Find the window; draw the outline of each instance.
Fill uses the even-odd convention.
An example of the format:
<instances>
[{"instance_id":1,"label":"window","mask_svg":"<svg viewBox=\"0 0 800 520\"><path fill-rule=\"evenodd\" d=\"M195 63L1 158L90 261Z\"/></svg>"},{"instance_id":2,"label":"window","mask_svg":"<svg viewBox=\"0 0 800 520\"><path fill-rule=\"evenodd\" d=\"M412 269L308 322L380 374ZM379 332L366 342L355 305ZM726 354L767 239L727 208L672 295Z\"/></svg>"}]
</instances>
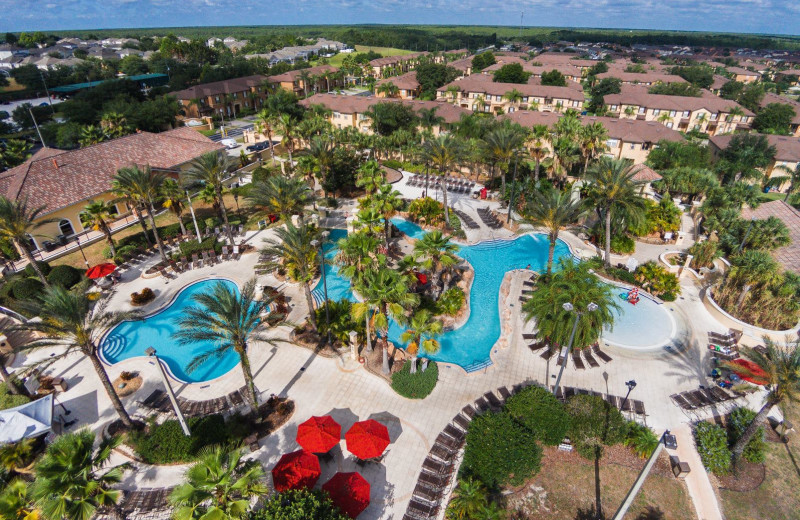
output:
<instances>
[{"instance_id":1,"label":"window","mask_svg":"<svg viewBox=\"0 0 800 520\"><path fill-rule=\"evenodd\" d=\"M713 113L710 118L712 121L716 121L718 117L718 115L717 113Z\"/></svg>"},{"instance_id":2,"label":"window","mask_svg":"<svg viewBox=\"0 0 800 520\"><path fill-rule=\"evenodd\" d=\"M232 97L235 99L237 99L238 95L238 93L233 93Z\"/></svg>"},{"instance_id":3,"label":"window","mask_svg":"<svg viewBox=\"0 0 800 520\"><path fill-rule=\"evenodd\" d=\"M522 100L525 103L529 102L528 101L528 97L526 96L524 96Z\"/></svg>"},{"instance_id":4,"label":"window","mask_svg":"<svg viewBox=\"0 0 800 520\"><path fill-rule=\"evenodd\" d=\"M219 102L220 100L219 96L216 96L215 99L216 102Z\"/></svg>"},{"instance_id":5,"label":"window","mask_svg":"<svg viewBox=\"0 0 800 520\"><path fill-rule=\"evenodd\" d=\"M502 96L498 95L495 96L495 101L499 102L502 101Z\"/></svg>"},{"instance_id":6,"label":"window","mask_svg":"<svg viewBox=\"0 0 800 520\"><path fill-rule=\"evenodd\" d=\"M656 116L658 116L660 113L660 109L654 109L653 111L653 115Z\"/></svg>"},{"instance_id":7,"label":"window","mask_svg":"<svg viewBox=\"0 0 800 520\"><path fill-rule=\"evenodd\" d=\"M748 116L741 116L741 122L746 123L748 122L749 118Z\"/></svg>"},{"instance_id":8,"label":"window","mask_svg":"<svg viewBox=\"0 0 800 520\"><path fill-rule=\"evenodd\" d=\"M606 142L607 147L613 149L613 148L617 148L619 144L619 140L617 139L608 139Z\"/></svg>"},{"instance_id":9,"label":"window","mask_svg":"<svg viewBox=\"0 0 800 520\"><path fill-rule=\"evenodd\" d=\"M669 114L671 118L672 117L675 117L677 112L675 110L671 110Z\"/></svg>"},{"instance_id":10,"label":"window","mask_svg":"<svg viewBox=\"0 0 800 520\"><path fill-rule=\"evenodd\" d=\"M508 109L508 113L511 113L515 111L515 108L512 106L511 105Z\"/></svg>"},{"instance_id":11,"label":"window","mask_svg":"<svg viewBox=\"0 0 800 520\"><path fill-rule=\"evenodd\" d=\"M337 118L341 116L342 115L338 112L334 112L334 117Z\"/></svg>"},{"instance_id":12,"label":"window","mask_svg":"<svg viewBox=\"0 0 800 520\"><path fill-rule=\"evenodd\" d=\"M69 219L62 219L59 223L59 229L62 235L66 236L70 236L74 234L74 230L72 225Z\"/></svg>"},{"instance_id":13,"label":"window","mask_svg":"<svg viewBox=\"0 0 800 520\"><path fill-rule=\"evenodd\" d=\"M479 109L479 105L475 104L472 106L472 110L474 111L478 111Z\"/></svg>"},{"instance_id":14,"label":"window","mask_svg":"<svg viewBox=\"0 0 800 520\"><path fill-rule=\"evenodd\" d=\"M690 116L690 111L686 110L687 111L683 111L683 117L685 118Z\"/></svg>"},{"instance_id":15,"label":"window","mask_svg":"<svg viewBox=\"0 0 800 520\"><path fill-rule=\"evenodd\" d=\"M630 145L630 149L633 150L635 150L636 146L635 143L631 143Z\"/></svg>"},{"instance_id":16,"label":"window","mask_svg":"<svg viewBox=\"0 0 800 520\"><path fill-rule=\"evenodd\" d=\"M638 112L640 114L645 114L647 109L645 108L647 107L639 107Z\"/></svg>"},{"instance_id":17,"label":"window","mask_svg":"<svg viewBox=\"0 0 800 520\"><path fill-rule=\"evenodd\" d=\"M615 111L619 108L618 107L617 105L611 105L611 111Z\"/></svg>"},{"instance_id":18,"label":"window","mask_svg":"<svg viewBox=\"0 0 800 520\"><path fill-rule=\"evenodd\" d=\"M673 122L667 122L667 125L666 123L667 128L668 128L672 129L674 125Z\"/></svg>"}]
</instances>

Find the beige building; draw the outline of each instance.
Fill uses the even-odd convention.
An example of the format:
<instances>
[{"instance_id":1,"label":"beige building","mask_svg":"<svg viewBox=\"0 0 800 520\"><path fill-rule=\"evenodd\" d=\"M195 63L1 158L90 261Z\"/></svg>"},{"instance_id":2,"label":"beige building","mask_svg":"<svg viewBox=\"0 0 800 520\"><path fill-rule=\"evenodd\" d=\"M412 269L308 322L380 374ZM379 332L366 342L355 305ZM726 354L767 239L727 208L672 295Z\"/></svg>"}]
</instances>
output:
<instances>
[{"instance_id":1,"label":"beige building","mask_svg":"<svg viewBox=\"0 0 800 520\"><path fill-rule=\"evenodd\" d=\"M256 75L192 86L184 90L173 93L183 107L183 116L191 118L197 118L203 116L221 115L225 117L234 117L243 109L259 110L266 98L268 90L265 85L266 76Z\"/></svg>"},{"instance_id":2,"label":"beige building","mask_svg":"<svg viewBox=\"0 0 800 520\"><path fill-rule=\"evenodd\" d=\"M483 74L473 74L437 89L437 100L447 101L469 110L497 114L513 112L517 110L531 110L561 112L569 109L582 110L585 97L579 86L565 87L545 86L533 83L521 84L495 83L490 76ZM511 100L508 96L515 90L520 94L519 99Z\"/></svg>"},{"instance_id":3,"label":"beige building","mask_svg":"<svg viewBox=\"0 0 800 520\"><path fill-rule=\"evenodd\" d=\"M67 151L48 148L42 149L26 162L0 174L0 193L12 200L27 200L29 207L45 207L40 219L56 219L53 223L43 225L31 239L34 249L47 249L50 243L64 243L85 230L80 221L80 214L90 200L111 200L112 179L120 168L132 166L144 167L148 165L155 171L161 171L174 177L194 159L207 152L224 150L221 144L214 142L187 126L157 134L142 132L79 149ZM115 208L120 217L130 212L124 203L117 203Z\"/></svg>"},{"instance_id":4,"label":"beige building","mask_svg":"<svg viewBox=\"0 0 800 520\"><path fill-rule=\"evenodd\" d=\"M375 78L385 78L402 74L414 69L422 57L429 55L428 51L410 54L378 58L370 61L369 65L372 70L372 76Z\"/></svg>"},{"instance_id":5,"label":"beige building","mask_svg":"<svg viewBox=\"0 0 800 520\"><path fill-rule=\"evenodd\" d=\"M325 92L329 91L333 88L343 85L343 78L336 74L339 69L329 65L321 65L319 66L289 71L282 74L267 77L267 81L275 87L282 88L299 95L311 94L320 91Z\"/></svg>"},{"instance_id":6,"label":"beige building","mask_svg":"<svg viewBox=\"0 0 800 520\"><path fill-rule=\"evenodd\" d=\"M412 71L398 76L380 80L375 83L375 95L380 98L389 97L398 97L401 99L416 99L420 94L420 85L416 78L416 71ZM381 91L381 86L386 84L393 84L397 89L397 94L393 96L388 96Z\"/></svg>"},{"instance_id":7,"label":"beige building","mask_svg":"<svg viewBox=\"0 0 800 520\"><path fill-rule=\"evenodd\" d=\"M774 146L776 150L774 162L766 168L765 175L769 178L787 176L789 173L778 167L783 167L793 171L800 163L800 138L791 136L765 135L770 145ZM709 140L709 144L714 160L718 159L721 153L729 144L733 136L731 135L726 135L722 136L714 136ZM790 181L785 181L780 186L776 186L777 190L784 193L790 186Z\"/></svg>"},{"instance_id":8,"label":"beige building","mask_svg":"<svg viewBox=\"0 0 800 520\"><path fill-rule=\"evenodd\" d=\"M732 79L738 82L749 84L750 83L755 83L761 79L761 75L760 73L739 67L731 66L726 66L727 72L732 75Z\"/></svg>"},{"instance_id":9,"label":"beige building","mask_svg":"<svg viewBox=\"0 0 800 520\"><path fill-rule=\"evenodd\" d=\"M556 70L562 74L566 80L577 83L581 82L584 76L584 69L568 64L556 64L548 66L536 65L526 61L519 60L523 70L528 73L534 78L541 78L542 74ZM502 62L498 60L498 62L482 70L482 74L492 75L498 70L508 63Z\"/></svg>"}]
</instances>

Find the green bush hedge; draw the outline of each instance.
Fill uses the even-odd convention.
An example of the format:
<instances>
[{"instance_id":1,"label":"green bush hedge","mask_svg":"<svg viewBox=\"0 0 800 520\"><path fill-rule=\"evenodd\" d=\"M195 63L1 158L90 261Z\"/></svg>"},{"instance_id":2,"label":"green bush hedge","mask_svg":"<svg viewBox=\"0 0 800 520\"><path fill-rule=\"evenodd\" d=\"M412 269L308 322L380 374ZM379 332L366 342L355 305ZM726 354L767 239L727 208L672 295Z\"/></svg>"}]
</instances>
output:
<instances>
[{"instance_id":1,"label":"green bush hedge","mask_svg":"<svg viewBox=\"0 0 800 520\"><path fill-rule=\"evenodd\" d=\"M41 295L44 288L44 286L38 278L28 277L21 277L14 280L12 283L11 291L15 300L22 301L24 302L32 300Z\"/></svg>"},{"instance_id":2,"label":"green bush hedge","mask_svg":"<svg viewBox=\"0 0 800 520\"><path fill-rule=\"evenodd\" d=\"M56 265L47 276L48 282L53 285L58 285L67 289L71 288L79 282L83 276L83 271L74 267L67 265Z\"/></svg>"},{"instance_id":3,"label":"green bush hedge","mask_svg":"<svg viewBox=\"0 0 800 520\"><path fill-rule=\"evenodd\" d=\"M463 306L466 298L464 292L460 287L455 286L448 289L441 294L439 299L436 303L436 314L446 314L450 316L456 316Z\"/></svg>"},{"instance_id":4,"label":"green bush hedge","mask_svg":"<svg viewBox=\"0 0 800 520\"><path fill-rule=\"evenodd\" d=\"M410 374L410 361L406 361L400 371L396 372L392 375L392 387L399 395L413 399L422 399L426 397L433 391L438 379L438 365L434 362L429 362L427 369L423 372L419 366L416 374ZM420 365L422 360L417 360Z\"/></svg>"},{"instance_id":5,"label":"green bush hedge","mask_svg":"<svg viewBox=\"0 0 800 520\"><path fill-rule=\"evenodd\" d=\"M392 159L387 160L383 161L383 166L397 170L403 169L403 165L400 161Z\"/></svg>"},{"instance_id":6,"label":"green bush hedge","mask_svg":"<svg viewBox=\"0 0 800 520\"><path fill-rule=\"evenodd\" d=\"M289 490L271 495L262 508L258 510L254 510L249 513L248 520L351 520L348 516L340 512L325 492L320 490L299 489L301 490Z\"/></svg>"},{"instance_id":7,"label":"green bush hedge","mask_svg":"<svg viewBox=\"0 0 800 520\"><path fill-rule=\"evenodd\" d=\"M557 445L562 442L570 426L570 417L566 412L563 404L550 392L542 387L534 386L529 386L514 395L507 401L505 409L515 420L533 432L542 443L549 445Z\"/></svg>"},{"instance_id":8,"label":"green bush hedge","mask_svg":"<svg viewBox=\"0 0 800 520\"><path fill-rule=\"evenodd\" d=\"M180 253L178 256L184 256L190 259L194 253L200 254L203 251L210 251L212 248L218 255L222 250L222 243L218 242L216 237L213 236L206 238L200 243L194 240L183 242L179 245Z\"/></svg>"},{"instance_id":9,"label":"green bush hedge","mask_svg":"<svg viewBox=\"0 0 800 520\"><path fill-rule=\"evenodd\" d=\"M628 423L617 408L613 407L599 396L577 395L569 399L565 408L571 418L571 422L568 434L579 454L588 459L593 459L602 454L604 446L613 446L624 441L628 432Z\"/></svg>"},{"instance_id":10,"label":"green bush hedge","mask_svg":"<svg viewBox=\"0 0 800 520\"><path fill-rule=\"evenodd\" d=\"M746 429L752 422L755 418L756 412L748 408L740 407L734 410L728 417L727 428L728 442L731 449L741 437ZM766 448L765 433L763 426L757 429L756 433L745 448L742 457L749 462L754 463L763 463L765 460L765 452Z\"/></svg>"},{"instance_id":11,"label":"green bush hedge","mask_svg":"<svg viewBox=\"0 0 800 520\"><path fill-rule=\"evenodd\" d=\"M537 473L541 466L542 449L536 441L535 433L520 425L510 414L503 412L497 413L487 413L474 418L469 428L461 471L462 477L472 477L481 481L491 490L497 490L504 484L518 485Z\"/></svg>"},{"instance_id":12,"label":"green bush hedge","mask_svg":"<svg viewBox=\"0 0 800 520\"><path fill-rule=\"evenodd\" d=\"M724 475L729 472L731 463L731 452L728 446L728 440L726 432L723 428L715 424L704 421L696 424L694 434L696 447L703 463L706 469L716 474Z\"/></svg>"},{"instance_id":13,"label":"green bush hedge","mask_svg":"<svg viewBox=\"0 0 800 520\"><path fill-rule=\"evenodd\" d=\"M50 273L51 267L48 263L40 261L36 261L36 264L39 268L42 273L45 277ZM23 271L26 276L31 277L39 276L38 275L31 264L27 264Z\"/></svg>"}]
</instances>

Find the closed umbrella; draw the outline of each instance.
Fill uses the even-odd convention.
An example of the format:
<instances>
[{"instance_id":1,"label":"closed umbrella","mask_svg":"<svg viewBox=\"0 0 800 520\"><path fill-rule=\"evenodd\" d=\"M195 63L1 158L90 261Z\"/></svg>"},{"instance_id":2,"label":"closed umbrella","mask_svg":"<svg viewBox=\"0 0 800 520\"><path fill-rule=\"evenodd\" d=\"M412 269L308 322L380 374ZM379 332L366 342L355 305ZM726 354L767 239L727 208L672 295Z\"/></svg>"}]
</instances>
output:
<instances>
[{"instance_id":1,"label":"closed umbrella","mask_svg":"<svg viewBox=\"0 0 800 520\"><path fill-rule=\"evenodd\" d=\"M322 486L322 489L330 495L332 501L340 510L351 518L355 518L368 507L370 500L370 484L359 473L355 472L348 473L338 472L331 479Z\"/></svg>"},{"instance_id":2,"label":"closed umbrella","mask_svg":"<svg viewBox=\"0 0 800 520\"><path fill-rule=\"evenodd\" d=\"M86 271L86 276L91 279L95 279L102 278L109 275L117 269L116 265L112 263L104 263L93 266Z\"/></svg>"},{"instance_id":3,"label":"closed umbrella","mask_svg":"<svg viewBox=\"0 0 800 520\"><path fill-rule=\"evenodd\" d=\"M298 426L298 431L296 437L297 442L302 446L304 450L315 453L325 453L338 444L341 438L341 427L331 416L321 416L323 417L312 416L311 418Z\"/></svg>"},{"instance_id":4,"label":"closed umbrella","mask_svg":"<svg viewBox=\"0 0 800 520\"><path fill-rule=\"evenodd\" d=\"M388 430L384 425L372 419L355 423L345 435L347 449L357 457L363 460L377 457L381 455L390 442Z\"/></svg>"},{"instance_id":5,"label":"closed umbrella","mask_svg":"<svg viewBox=\"0 0 800 520\"><path fill-rule=\"evenodd\" d=\"M316 483L321 473L320 465L317 456L312 453L302 450L283 455L277 464L272 470L273 482L275 490L281 492L289 489L310 488Z\"/></svg>"}]
</instances>

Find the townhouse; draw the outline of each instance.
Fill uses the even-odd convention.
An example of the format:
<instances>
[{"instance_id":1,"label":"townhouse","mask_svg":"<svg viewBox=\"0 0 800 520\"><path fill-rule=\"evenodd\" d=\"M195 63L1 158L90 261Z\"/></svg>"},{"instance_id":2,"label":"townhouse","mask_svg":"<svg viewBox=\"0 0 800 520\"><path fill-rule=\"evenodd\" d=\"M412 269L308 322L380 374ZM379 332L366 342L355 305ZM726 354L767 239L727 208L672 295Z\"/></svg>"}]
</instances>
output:
<instances>
[{"instance_id":1,"label":"townhouse","mask_svg":"<svg viewBox=\"0 0 800 520\"><path fill-rule=\"evenodd\" d=\"M416 71L412 71L398 76L380 80L375 83L375 92L377 97L398 97L401 99L415 99L419 97L421 88L416 76ZM383 92L381 92L381 86L386 84L392 84L398 89L397 96L388 96Z\"/></svg>"},{"instance_id":2,"label":"townhouse","mask_svg":"<svg viewBox=\"0 0 800 520\"><path fill-rule=\"evenodd\" d=\"M659 122L670 128L685 132L696 130L713 135L730 133L738 129L748 129L754 114L750 111L733 101L720 98L706 91L701 97L677 96L650 94L645 86L623 85L620 93L605 95L604 101L609 114L613 117Z\"/></svg>"},{"instance_id":3,"label":"townhouse","mask_svg":"<svg viewBox=\"0 0 800 520\"><path fill-rule=\"evenodd\" d=\"M280 62L292 64L302 60L308 60L310 57L332 51L341 51L348 47L343 43L322 38L314 44L302 46L295 46L285 47L269 53L251 54L245 55L246 59L261 58L266 59L271 67Z\"/></svg>"},{"instance_id":4,"label":"townhouse","mask_svg":"<svg viewBox=\"0 0 800 520\"><path fill-rule=\"evenodd\" d=\"M774 161L763 171L768 179L775 177L784 177L789 175L783 168L794 171L800 163L800 138L793 136L765 135L770 145L774 147L776 151ZM722 136L714 136L709 139L709 146L714 160L718 159L722 151L728 147L733 136L731 135L726 135ZM784 192L791 186L788 180L777 186L772 187L777 191Z\"/></svg>"},{"instance_id":5,"label":"townhouse","mask_svg":"<svg viewBox=\"0 0 800 520\"><path fill-rule=\"evenodd\" d=\"M788 69L776 73L776 79L784 79L792 85L796 85L800 84L800 69Z\"/></svg>"},{"instance_id":6,"label":"townhouse","mask_svg":"<svg viewBox=\"0 0 800 520\"><path fill-rule=\"evenodd\" d=\"M497 83L492 80L491 76L483 74L475 74L440 87L437 91L437 100L450 101L459 106L474 111L480 111L488 113L507 113L522 109L560 112L570 108L579 110L583 108L585 97L580 87L565 87L547 86L531 83L523 84ZM509 95L515 90L520 94L519 99L509 99Z\"/></svg>"},{"instance_id":7,"label":"townhouse","mask_svg":"<svg viewBox=\"0 0 800 520\"><path fill-rule=\"evenodd\" d=\"M569 81L580 83L584 74L581 68L568 64L556 64L548 66L536 65L526 61L520 60L519 62L522 66L523 70L528 73L534 78L541 78L542 74L554 70L558 71ZM509 62L503 61L498 62L482 70L483 74L491 75Z\"/></svg>"},{"instance_id":8,"label":"townhouse","mask_svg":"<svg viewBox=\"0 0 800 520\"><path fill-rule=\"evenodd\" d=\"M374 78L385 78L390 76L402 74L414 69L423 56L428 56L429 52L420 52L403 55L382 57L370 61L369 66L371 69L371 73Z\"/></svg>"},{"instance_id":9,"label":"townhouse","mask_svg":"<svg viewBox=\"0 0 800 520\"><path fill-rule=\"evenodd\" d=\"M790 124L790 133L796 137L800 137L800 101L795 100L769 92L764 94L759 106L763 108L770 104L776 103L788 105L792 107L795 113L795 114Z\"/></svg>"},{"instance_id":10,"label":"townhouse","mask_svg":"<svg viewBox=\"0 0 800 520\"><path fill-rule=\"evenodd\" d=\"M727 71L735 81L747 84L756 82L761 79L761 74L758 72L752 71L739 67L731 66L727 66L726 69Z\"/></svg>"},{"instance_id":11,"label":"townhouse","mask_svg":"<svg viewBox=\"0 0 800 520\"><path fill-rule=\"evenodd\" d=\"M268 77L267 81L275 87L282 88L300 95L310 94L321 90L328 91L344 84L343 78L337 76L338 68L328 65L322 65L308 68L289 71L285 73Z\"/></svg>"},{"instance_id":12,"label":"townhouse","mask_svg":"<svg viewBox=\"0 0 800 520\"><path fill-rule=\"evenodd\" d=\"M265 83L267 77L262 75L255 75L198 85L173 93L183 107L183 116L191 118L217 115L225 117L232 117L240 113L243 109L256 110L261 108L269 90Z\"/></svg>"},{"instance_id":13,"label":"townhouse","mask_svg":"<svg viewBox=\"0 0 800 520\"><path fill-rule=\"evenodd\" d=\"M598 80L609 78L616 78L620 80L622 84L651 86L658 83L664 84L679 83L687 83L687 81L680 76L658 72L650 72L640 73L626 72L623 70L609 68L608 72L597 74Z\"/></svg>"}]
</instances>

